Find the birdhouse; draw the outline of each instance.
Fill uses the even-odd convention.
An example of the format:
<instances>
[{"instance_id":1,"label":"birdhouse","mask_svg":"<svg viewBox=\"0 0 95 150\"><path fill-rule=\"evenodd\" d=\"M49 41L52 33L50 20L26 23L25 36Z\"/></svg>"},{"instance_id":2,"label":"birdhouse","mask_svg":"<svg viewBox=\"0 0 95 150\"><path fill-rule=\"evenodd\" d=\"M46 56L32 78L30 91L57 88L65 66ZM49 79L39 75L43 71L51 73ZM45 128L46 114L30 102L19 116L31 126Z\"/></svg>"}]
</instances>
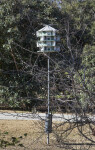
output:
<instances>
[{"instance_id":1,"label":"birdhouse","mask_svg":"<svg viewBox=\"0 0 95 150\"><path fill-rule=\"evenodd\" d=\"M60 50L59 41L60 43L60 36L58 34L58 30L57 30L52 27L48 25L46 25L46 26L36 32L36 36L38 37L37 46L39 49L38 53L39 52L59 52Z\"/></svg>"}]
</instances>

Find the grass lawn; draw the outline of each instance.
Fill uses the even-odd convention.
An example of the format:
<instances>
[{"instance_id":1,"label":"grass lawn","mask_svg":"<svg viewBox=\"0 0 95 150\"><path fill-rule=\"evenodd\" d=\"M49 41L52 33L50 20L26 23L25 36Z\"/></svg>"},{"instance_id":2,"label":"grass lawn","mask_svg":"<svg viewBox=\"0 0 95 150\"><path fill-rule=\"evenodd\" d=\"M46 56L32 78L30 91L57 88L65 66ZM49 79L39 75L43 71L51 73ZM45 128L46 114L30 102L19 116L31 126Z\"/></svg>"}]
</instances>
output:
<instances>
[{"instance_id":1,"label":"grass lawn","mask_svg":"<svg viewBox=\"0 0 95 150\"><path fill-rule=\"evenodd\" d=\"M11 120L13 121L5 120L0 120L0 141L3 146L2 149L0 146L0 150L67 150L80 150L80 147L82 147L82 149L81 150L88 150L86 149L90 146L82 145L83 146L75 145L68 145L64 147L57 142L56 139L56 137L58 141L62 141L59 139L63 138L65 142L76 143L82 143L82 142L86 143L91 142L88 141L80 135L77 129L77 128L72 129L74 126L75 125L67 123L63 125L62 126L60 122L54 122L53 125L53 133L50 134L50 143L49 147L46 143L47 140L47 136L45 132L44 131L44 122L40 121L21 121ZM95 136L93 136L89 130L88 126L85 125L84 130L85 133L88 134L88 137L94 140L95 140ZM90 150L95 150L95 145L90 147ZM69 130L68 129L70 128L72 128ZM68 132L66 132L67 130L68 130Z\"/></svg>"}]
</instances>

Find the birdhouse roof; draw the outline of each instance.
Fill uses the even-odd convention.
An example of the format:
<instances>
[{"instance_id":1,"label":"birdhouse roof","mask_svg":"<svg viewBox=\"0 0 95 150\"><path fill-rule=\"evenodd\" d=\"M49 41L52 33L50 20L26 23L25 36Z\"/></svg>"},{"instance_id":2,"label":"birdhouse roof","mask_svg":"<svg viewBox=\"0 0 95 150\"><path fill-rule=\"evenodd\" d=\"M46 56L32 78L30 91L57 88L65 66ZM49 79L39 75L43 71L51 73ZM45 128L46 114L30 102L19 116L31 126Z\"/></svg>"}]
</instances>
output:
<instances>
[{"instance_id":1,"label":"birdhouse roof","mask_svg":"<svg viewBox=\"0 0 95 150\"><path fill-rule=\"evenodd\" d=\"M46 25L46 26L39 30L37 31L56 31L58 30L48 25Z\"/></svg>"}]
</instances>

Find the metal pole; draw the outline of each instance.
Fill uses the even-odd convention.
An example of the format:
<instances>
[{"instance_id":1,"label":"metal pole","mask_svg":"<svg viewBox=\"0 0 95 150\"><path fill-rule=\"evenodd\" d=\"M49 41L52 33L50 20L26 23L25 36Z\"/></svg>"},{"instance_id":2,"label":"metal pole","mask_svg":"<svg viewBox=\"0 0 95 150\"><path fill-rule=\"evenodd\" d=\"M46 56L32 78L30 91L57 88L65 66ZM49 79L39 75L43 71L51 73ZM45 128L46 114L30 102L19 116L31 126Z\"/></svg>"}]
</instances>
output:
<instances>
[{"instance_id":1,"label":"metal pole","mask_svg":"<svg viewBox=\"0 0 95 150\"><path fill-rule=\"evenodd\" d=\"M48 56L48 115L49 117L50 111L50 76L49 65L49 61L50 61ZM47 144L49 144L49 131L48 129L47 136ZM48 119L49 119L50 118L48 118Z\"/></svg>"}]
</instances>

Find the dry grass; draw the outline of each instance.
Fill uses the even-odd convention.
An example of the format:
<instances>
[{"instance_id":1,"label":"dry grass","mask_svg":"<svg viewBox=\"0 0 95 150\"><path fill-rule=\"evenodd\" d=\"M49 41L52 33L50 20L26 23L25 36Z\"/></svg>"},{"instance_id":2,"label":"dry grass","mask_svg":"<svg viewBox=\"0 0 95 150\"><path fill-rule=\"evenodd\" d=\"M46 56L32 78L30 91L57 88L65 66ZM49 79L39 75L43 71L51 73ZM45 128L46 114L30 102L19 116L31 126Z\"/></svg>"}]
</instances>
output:
<instances>
[{"instance_id":1,"label":"dry grass","mask_svg":"<svg viewBox=\"0 0 95 150\"><path fill-rule=\"evenodd\" d=\"M21 140L20 138L20 143L19 143L14 146L9 146L6 148L0 148L0 150L4 149L9 150L25 150L23 149L28 150L49 150L53 149L56 150L60 148L55 148L53 144L49 146L47 146L46 141L46 134L44 132L43 126L43 122L37 121L15 121L1 120L0 123L0 139L4 139L6 141L10 141L12 136L17 138L22 136ZM21 147L17 145L19 144L23 144L24 147ZM54 139L53 140L53 136L51 136L51 144ZM27 135L25 138L24 134L27 133Z\"/></svg>"},{"instance_id":2,"label":"dry grass","mask_svg":"<svg viewBox=\"0 0 95 150\"><path fill-rule=\"evenodd\" d=\"M12 136L17 138L21 137L19 143L15 144L15 146L8 146L5 148L0 148L0 150L4 150L2 149L9 150L62 150L68 149L66 150L80 150L80 146L66 146L65 148L61 148L59 147L57 142L56 141L56 136L59 141L62 137L63 138L65 142L78 143L85 142L89 142L86 140L80 135L76 127L71 133L71 129L69 132L65 132L63 135L62 133L70 128L74 127L72 123L71 125L66 123L64 126L59 126L60 123L56 122L53 125L54 133L50 134L50 144L51 145L47 146L46 141L47 136L44 132L44 122L36 121L15 121L1 120L0 123L0 139L4 139L6 141L10 141ZM87 133L89 133L89 130L87 126L85 126L86 130L84 131ZM87 146L83 146L82 150L87 150ZM94 146L93 148L92 146L90 150L95 150ZM26 133L27 133L27 136L23 135ZM94 137L90 137L90 138L94 138L95 141L95 139ZM25 147L22 147L23 146Z\"/></svg>"},{"instance_id":3,"label":"dry grass","mask_svg":"<svg viewBox=\"0 0 95 150\"><path fill-rule=\"evenodd\" d=\"M32 113L30 111L26 111L16 110L0 110L0 113Z\"/></svg>"},{"instance_id":4,"label":"dry grass","mask_svg":"<svg viewBox=\"0 0 95 150\"><path fill-rule=\"evenodd\" d=\"M95 150L95 146L91 146L90 149L89 146L84 145L64 145L63 143L63 142L69 144L74 143L72 144L81 143L90 143L90 141L84 138L80 133L74 123L65 123L65 124L61 122L53 122L53 132L54 133L50 134L50 143L49 147L46 143L47 139L47 136L45 132L44 131L44 125L45 123L41 121L20 121L10 120L12 121L6 120L0 120L0 139L2 139L9 142L12 141L12 137L19 139L19 142L12 146L11 144L9 147L9 145L5 148L6 147L1 148L0 146L0 150L40 150L86 150L89 148L89 150ZM81 126L79 127L80 131L82 129L84 134L91 139L95 141L95 136L93 136L91 130L90 130L88 125L86 125L81 128ZM24 113L24 111L16 111L4 110L0 110L0 112L13 113ZM64 146L63 148L63 144ZM26 135L28 136L25 136Z\"/></svg>"}]
</instances>

